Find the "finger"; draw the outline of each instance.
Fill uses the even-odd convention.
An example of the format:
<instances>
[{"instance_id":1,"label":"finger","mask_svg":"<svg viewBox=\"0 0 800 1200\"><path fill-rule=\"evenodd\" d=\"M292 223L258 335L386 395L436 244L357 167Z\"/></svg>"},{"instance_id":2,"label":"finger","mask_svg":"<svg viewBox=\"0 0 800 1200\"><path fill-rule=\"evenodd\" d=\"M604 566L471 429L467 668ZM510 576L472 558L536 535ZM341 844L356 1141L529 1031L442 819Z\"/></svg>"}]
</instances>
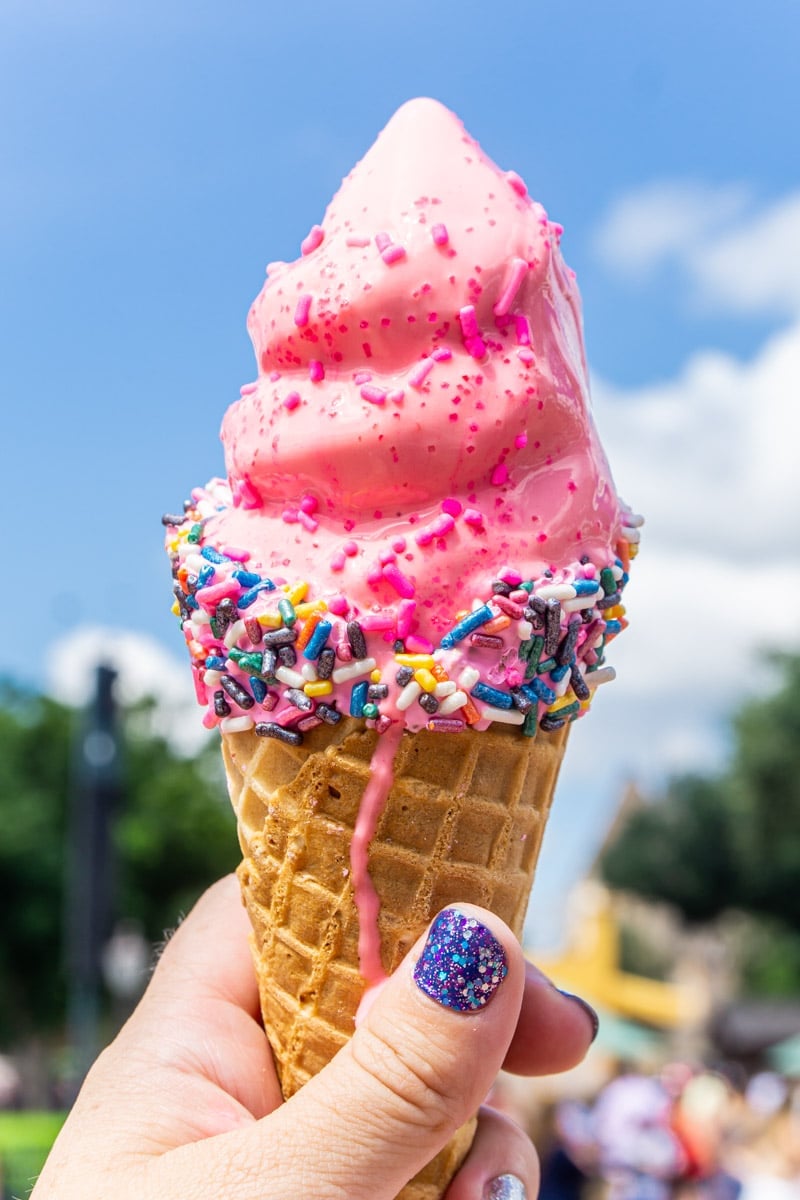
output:
<instances>
[{"instance_id":1,"label":"finger","mask_svg":"<svg viewBox=\"0 0 800 1200\"><path fill-rule=\"evenodd\" d=\"M519 944L501 920L483 910L466 905L443 912L386 984L351 1039L327 1067L261 1125L174 1152L163 1165L169 1179L160 1181L162 1195L182 1179L183 1193L222 1200L251 1194L266 1198L294 1195L347 1196L349 1200L392 1200L404 1184L442 1148L456 1130L478 1109L504 1058L518 1018L525 982L525 967ZM275 1161L275 1146L282 1148L280 1168Z\"/></svg>"},{"instance_id":2,"label":"finger","mask_svg":"<svg viewBox=\"0 0 800 1200\"><path fill-rule=\"evenodd\" d=\"M489 1108L483 1108L480 1113L475 1139L468 1155L446 1194L446 1200L532 1200L537 1194L539 1178L539 1165L537 1155L528 1137L513 1121Z\"/></svg>"},{"instance_id":3,"label":"finger","mask_svg":"<svg viewBox=\"0 0 800 1200\"><path fill-rule=\"evenodd\" d=\"M598 1016L590 1006L580 998L560 991L533 964L527 963L525 985L520 1017L504 1065L506 1070L522 1075L540 1075L557 1073L570 1069L583 1060L598 1031Z\"/></svg>"},{"instance_id":4,"label":"finger","mask_svg":"<svg viewBox=\"0 0 800 1200\"><path fill-rule=\"evenodd\" d=\"M168 942L140 1006L104 1056L103 1067L129 1086L135 1116L140 1106L142 1120L152 1128L152 1097L160 1093L171 1097L171 1113L184 1112L185 1127L177 1128L174 1120L161 1126L168 1146L179 1144L180 1139L210 1136L271 1112L282 1100L272 1057L259 1020L258 990L247 937L250 929L235 876L228 876L208 890Z\"/></svg>"}]
</instances>

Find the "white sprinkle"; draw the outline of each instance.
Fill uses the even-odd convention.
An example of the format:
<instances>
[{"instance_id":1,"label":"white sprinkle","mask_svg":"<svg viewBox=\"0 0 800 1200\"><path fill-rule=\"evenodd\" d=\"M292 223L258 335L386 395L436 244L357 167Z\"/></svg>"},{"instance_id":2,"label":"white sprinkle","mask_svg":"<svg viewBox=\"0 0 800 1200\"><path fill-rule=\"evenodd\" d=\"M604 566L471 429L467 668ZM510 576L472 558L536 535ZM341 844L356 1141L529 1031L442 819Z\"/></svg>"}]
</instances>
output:
<instances>
[{"instance_id":1,"label":"white sprinkle","mask_svg":"<svg viewBox=\"0 0 800 1200\"><path fill-rule=\"evenodd\" d=\"M622 532L623 536L630 544L638 544L642 538L638 528L635 528L631 526L622 526Z\"/></svg>"},{"instance_id":2,"label":"white sprinkle","mask_svg":"<svg viewBox=\"0 0 800 1200\"><path fill-rule=\"evenodd\" d=\"M552 685L558 699L565 695L571 684L571 678L570 673L568 670L563 677Z\"/></svg>"},{"instance_id":3,"label":"white sprinkle","mask_svg":"<svg viewBox=\"0 0 800 1200\"><path fill-rule=\"evenodd\" d=\"M246 629L243 620L237 620L229 627L224 637L224 643L229 649L235 647L240 638L246 636Z\"/></svg>"},{"instance_id":4,"label":"white sprinkle","mask_svg":"<svg viewBox=\"0 0 800 1200\"><path fill-rule=\"evenodd\" d=\"M520 725L524 723L525 715L520 710L514 709L505 709L487 705L479 705L479 711L482 720L515 725Z\"/></svg>"},{"instance_id":5,"label":"white sprinkle","mask_svg":"<svg viewBox=\"0 0 800 1200\"><path fill-rule=\"evenodd\" d=\"M611 666L607 666L596 670L586 672L584 677L587 685L592 688L604 683L613 681L616 676L615 668Z\"/></svg>"},{"instance_id":6,"label":"white sprinkle","mask_svg":"<svg viewBox=\"0 0 800 1200\"><path fill-rule=\"evenodd\" d=\"M561 601L567 601L575 598L577 594L575 589L571 584L565 583L560 584L552 584L536 589L535 593L536 597L543 600L554 599Z\"/></svg>"},{"instance_id":7,"label":"white sprinkle","mask_svg":"<svg viewBox=\"0 0 800 1200\"><path fill-rule=\"evenodd\" d=\"M521 641L526 641L530 639L533 633L533 626L530 621L523 619L518 621L517 627L518 635Z\"/></svg>"},{"instance_id":8,"label":"white sprinkle","mask_svg":"<svg viewBox=\"0 0 800 1200\"><path fill-rule=\"evenodd\" d=\"M621 581L623 577L624 572L622 568L614 564L611 569L614 577L616 581Z\"/></svg>"},{"instance_id":9,"label":"white sprinkle","mask_svg":"<svg viewBox=\"0 0 800 1200\"><path fill-rule=\"evenodd\" d=\"M407 710L418 698L421 694L423 690L421 686L416 680L412 680L403 688L396 700L396 708L401 711Z\"/></svg>"},{"instance_id":10,"label":"white sprinkle","mask_svg":"<svg viewBox=\"0 0 800 1200\"><path fill-rule=\"evenodd\" d=\"M221 678L223 673L221 671L209 668L204 672L203 679L204 683L209 686L213 686L217 684Z\"/></svg>"},{"instance_id":11,"label":"white sprinkle","mask_svg":"<svg viewBox=\"0 0 800 1200\"><path fill-rule=\"evenodd\" d=\"M301 672L306 682L312 683L318 681L318 675L316 669L312 662L307 662L301 667Z\"/></svg>"},{"instance_id":12,"label":"white sprinkle","mask_svg":"<svg viewBox=\"0 0 800 1200\"><path fill-rule=\"evenodd\" d=\"M246 731L252 729L255 723L249 716L243 715L239 716L223 718L220 722L219 727L222 733L233 733Z\"/></svg>"},{"instance_id":13,"label":"white sprinkle","mask_svg":"<svg viewBox=\"0 0 800 1200\"><path fill-rule=\"evenodd\" d=\"M437 683L433 693L436 698L440 699L452 695L456 690L457 686L454 680L448 680Z\"/></svg>"},{"instance_id":14,"label":"white sprinkle","mask_svg":"<svg viewBox=\"0 0 800 1200\"><path fill-rule=\"evenodd\" d=\"M480 679L480 673L476 668L468 666L461 673L458 678L459 687L469 693L475 685Z\"/></svg>"},{"instance_id":15,"label":"white sprinkle","mask_svg":"<svg viewBox=\"0 0 800 1200\"><path fill-rule=\"evenodd\" d=\"M335 669L332 673L332 679L335 684L342 683L369 674L376 666L376 660L370 657L360 660L356 660L344 666Z\"/></svg>"},{"instance_id":16,"label":"white sprinkle","mask_svg":"<svg viewBox=\"0 0 800 1200\"><path fill-rule=\"evenodd\" d=\"M302 674L286 666L280 666L275 672L276 678L288 686L302 689L307 681Z\"/></svg>"},{"instance_id":17,"label":"white sprinkle","mask_svg":"<svg viewBox=\"0 0 800 1200\"><path fill-rule=\"evenodd\" d=\"M467 694L461 690L457 690L442 701L439 708L439 714L446 715L456 711L467 704L468 700Z\"/></svg>"},{"instance_id":18,"label":"white sprinkle","mask_svg":"<svg viewBox=\"0 0 800 1200\"><path fill-rule=\"evenodd\" d=\"M209 565L206 559L197 553L194 547L190 543L191 552L186 555L183 560L183 564L191 574L199 575L203 568Z\"/></svg>"},{"instance_id":19,"label":"white sprinkle","mask_svg":"<svg viewBox=\"0 0 800 1200\"><path fill-rule=\"evenodd\" d=\"M563 611L566 613L571 613L584 610L593 607L598 598L602 596L602 592L596 592L591 595L578 596L574 599L562 602Z\"/></svg>"},{"instance_id":20,"label":"white sprinkle","mask_svg":"<svg viewBox=\"0 0 800 1200\"><path fill-rule=\"evenodd\" d=\"M197 609L193 611L191 621L194 626L206 626L211 624L211 616L203 609Z\"/></svg>"}]
</instances>

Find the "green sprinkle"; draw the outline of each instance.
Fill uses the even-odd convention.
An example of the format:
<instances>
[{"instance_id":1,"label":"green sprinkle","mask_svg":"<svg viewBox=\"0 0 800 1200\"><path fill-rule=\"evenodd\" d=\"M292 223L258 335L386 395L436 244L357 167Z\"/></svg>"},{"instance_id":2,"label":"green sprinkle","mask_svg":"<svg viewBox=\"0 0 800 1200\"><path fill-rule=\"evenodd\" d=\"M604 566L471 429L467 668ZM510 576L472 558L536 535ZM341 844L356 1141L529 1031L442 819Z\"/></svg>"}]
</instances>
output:
<instances>
[{"instance_id":1,"label":"green sprinkle","mask_svg":"<svg viewBox=\"0 0 800 1200\"><path fill-rule=\"evenodd\" d=\"M522 728L522 733L526 736L532 738L536 736L538 725L538 717L537 706L535 705L527 712Z\"/></svg>"},{"instance_id":2,"label":"green sprinkle","mask_svg":"<svg viewBox=\"0 0 800 1200\"><path fill-rule=\"evenodd\" d=\"M617 589L617 584L612 569L608 567L601 569L600 576L600 583L605 595L612 595Z\"/></svg>"},{"instance_id":3,"label":"green sprinkle","mask_svg":"<svg viewBox=\"0 0 800 1200\"><path fill-rule=\"evenodd\" d=\"M187 539L189 543L197 544L201 541L202 533L202 524L199 523L192 526Z\"/></svg>"},{"instance_id":4,"label":"green sprinkle","mask_svg":"<svg viewBox=\"0 0 800 1200\"><path fill-rule=\"evenodd\" d=\"M373 703L366 703L363 708L363 717L369 719L376 719L379 715L379 709L377 705Z\"/></svg>"},{"instance_id":5,"label":"green sprinkle","mask_svg":"<svg viewBox=\"0 0 800 1200\"><path fill-rule=\"evenodd\" d=\"M278 610L282 618L285 625L290 627L294 625L297 619L297 615L294 607L289 598L285 597L278 600Z\"/></svg>"}]
</instances>

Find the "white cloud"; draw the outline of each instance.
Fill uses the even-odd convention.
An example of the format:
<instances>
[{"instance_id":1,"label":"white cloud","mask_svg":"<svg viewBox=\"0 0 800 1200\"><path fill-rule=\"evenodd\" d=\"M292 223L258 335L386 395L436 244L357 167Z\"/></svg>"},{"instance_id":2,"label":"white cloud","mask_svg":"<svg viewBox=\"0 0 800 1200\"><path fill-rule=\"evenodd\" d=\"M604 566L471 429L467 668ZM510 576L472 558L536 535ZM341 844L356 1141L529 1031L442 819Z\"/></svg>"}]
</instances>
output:
<instances>
[{"instance_id":1,"label":"white cloud","mask_svg":"<svg viewBox=\"0 0 800 1200\"><path fill-rule=\"evenodd\" d=\"M669 263L677 265L687 278L692 301L705 307L745 314L800 315L800 191L760 207L755 206L746 188L734 185L716 187L683 181L664 181L650 184L619 198L612 206L594 236L596 255L613 271L641 281Z\"/></svg>"},{"instance_id":2,"label":"white cloud","mask_svg":"<svg viewBox=\"0 0 800 1200\"><path fill-rule=\"evenodd\" d=\"M196 702L188 665L171 656L153 639L135 631L85 626L75 630L56 643L48 656L48 691L55 698L71 706L85 706L92 694L97 666L110 665L118 674L114 692L122 704L133 704L150 696L156 700L154 726L165 734L178 752L190 754L198 750L208 736L201 724L200 710Z\"/></svg>"}]
</instances>

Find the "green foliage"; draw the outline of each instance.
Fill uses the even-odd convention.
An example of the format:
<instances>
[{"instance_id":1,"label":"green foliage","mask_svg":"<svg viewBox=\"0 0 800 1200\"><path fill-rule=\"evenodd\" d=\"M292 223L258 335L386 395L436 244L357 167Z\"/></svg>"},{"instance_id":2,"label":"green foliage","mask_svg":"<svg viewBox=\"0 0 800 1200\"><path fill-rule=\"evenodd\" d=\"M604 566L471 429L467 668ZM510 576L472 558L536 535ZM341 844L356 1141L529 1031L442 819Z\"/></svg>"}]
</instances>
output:
<instances>
[{"instance_id":1,"label":"green foliage","mask_svg":"<svg viewBox=\"0 0 800 1200\"><path fill-rule=\"evenodd\" d=\"M6 686L0 693L0 898L3 910L3 931L0 940L0 1044L63 1022L65 1002L64 943L67 861L67 834L77 714L49 699ZM140 921L149 939L159 942L211 881L234 867L239 858L234 819L227 799L215 742L194 759L178 757L163 737L148 731L141 712L122 715L123 798L114 829L119 882L116 915Z\"/></svg>"},{"instance_id":2,"label":"green foliage","mask_svg":"<svg viewBox=\"0 0 800 1200\"><path fill-rule=\"evenodd\" d=\"M633 813L602 861L603 875L610 885L675 905L688 921L708 921L729 910L741 910L761 917L760 934L752 939L744 960L747 986L766 994L781 994L800 984L800 654L775 656L778 678L772 694L748 701L733 720L734 748L729 767L717 777L689 776L671 780L660 799Z\"/></svg>"}]
</instances>

